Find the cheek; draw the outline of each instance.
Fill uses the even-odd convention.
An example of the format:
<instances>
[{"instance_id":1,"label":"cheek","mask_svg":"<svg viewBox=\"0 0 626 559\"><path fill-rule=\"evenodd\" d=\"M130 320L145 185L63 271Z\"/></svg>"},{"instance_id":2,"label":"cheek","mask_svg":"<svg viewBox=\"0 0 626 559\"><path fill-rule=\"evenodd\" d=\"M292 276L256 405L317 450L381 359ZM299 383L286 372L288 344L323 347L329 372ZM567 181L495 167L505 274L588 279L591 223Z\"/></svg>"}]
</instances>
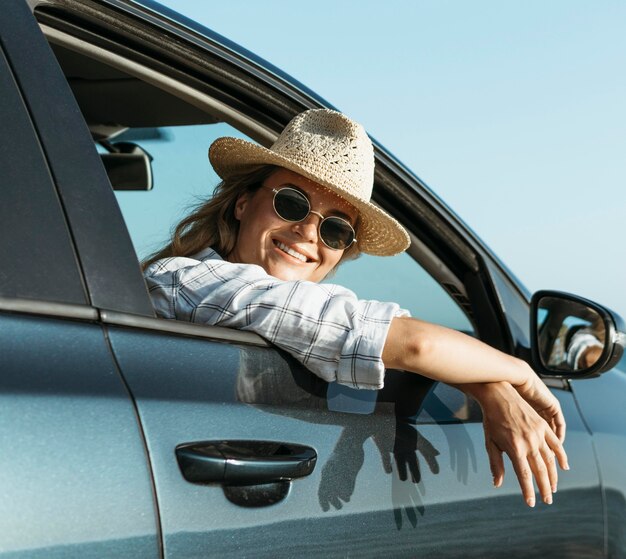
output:
<instances>
[{"instance_id":1,"label":"cheek","mask_svg":"<svg viewBox=\"0 0 626 559\"><path fill-rule=\"evenodd\" d=\"M251 208L242 215L239 224L239 230L238 239L239 249L242 254L246 253L248 258L256 258L263 254L268 248L268 236L274 231L281 227L285 226L285 222L279 219L275 214L271 206L269 211L259 208Z\"/></svg>"},{"instance_id":2,"label":"cheek","mask_svg":"<svg viewBox=\"0 0 626 559\"><path fill-rule=\"evenodd\" d=\"M326 248L324 251L324 267L328 272L335 267L340 261L344 251L336 251Z\"/></svg>"},{"instance_id":3,"label":"cheek","mask_svg":"<svg viewBox=\"0 0 626 559\"><path fill-rule=\"evenodd\" d=\"M239 226L241 235L249 238L249 237L258 235L260 231L264 229L267 224L268 218L256 205L253 198L239 217Z\"/></svg>"}]
</instances>

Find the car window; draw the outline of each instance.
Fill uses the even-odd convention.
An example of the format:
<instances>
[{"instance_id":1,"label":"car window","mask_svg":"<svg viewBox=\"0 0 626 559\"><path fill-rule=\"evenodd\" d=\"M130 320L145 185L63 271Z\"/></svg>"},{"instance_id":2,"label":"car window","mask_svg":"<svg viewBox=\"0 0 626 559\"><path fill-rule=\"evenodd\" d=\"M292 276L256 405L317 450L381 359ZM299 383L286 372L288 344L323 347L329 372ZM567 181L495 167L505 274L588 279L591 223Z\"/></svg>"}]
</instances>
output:
<instances>
[{"instance_id":1,"label":"car window","mask_svg":"<svg viewBox=\"0 0 626 559\"><path fill-rule=\"evenodd\" d=\"M209 163L207 153L210 143L219 136L232 136L249 139L233 127L223 123L202 125L165 127L156 129L131 129L115 138L115 142L132 142L138 144L152 156L153 189L149 191L116 191L117 197L140 260L144 259L167 243L170 232L188 212L190 208L208 197L219 180ZM384 258L366 255L341 265L334 276L326 280L350 288L361 298L397 302L414 316L460 330L472 333L473 327L464 312L439 284L410 256L406 253Z\"/></svg>"},{"instance_id":2,"label":"car window","mask_svg":"<svg viewBox=\"0 0 626 559\"><path fill-rule=\"evenodd\" d=\"M234 128L224 123L209 125L177 126L152 129L132 129L115 138L115 142L132 142L141 146L152 156L153 188L149 191L115 191L139 259L143 260L167 243L172 230L194 205L206 199L220 180L208 162L208 147L214 138L225 135L246 138Z\"/></svg>"},{"instance_id":3,"label":"car window","mask_svg":"<svg viewBox=\"0 0 626 559\"><path fill-rule=\"evenodd\" d=\"M409 311L411 316L473 334L474 329L467 316L436 280L431 277L407 252L391 257L384 257L361 255L358 259L342 264L334 276L327 281L335 282L350 288L361 298L396 302L403 308Z\"/></svg>"}]
</instances>

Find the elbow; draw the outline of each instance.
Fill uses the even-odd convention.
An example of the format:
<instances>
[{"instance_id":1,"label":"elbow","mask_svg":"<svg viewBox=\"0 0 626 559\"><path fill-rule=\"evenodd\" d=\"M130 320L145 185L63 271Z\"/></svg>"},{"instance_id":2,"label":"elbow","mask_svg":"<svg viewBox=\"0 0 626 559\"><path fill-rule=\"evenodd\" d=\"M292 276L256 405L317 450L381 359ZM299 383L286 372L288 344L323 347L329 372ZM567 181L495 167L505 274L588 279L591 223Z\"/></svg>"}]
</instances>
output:
<instances>
[{"instance_id":1,"label":"elbow","mask_svg":"<svg viewBox=\"0 0 626 559\"><path fill-rule=\"evenodd\" d=\"M404 364L403 369L417 373L421 373L427 368L426 364L430 361L433 350L433 346L432 341L428 339L428 336L420 332L414 332L407 337L404 346L403 356Z\"/></svg>"}]
</instances>

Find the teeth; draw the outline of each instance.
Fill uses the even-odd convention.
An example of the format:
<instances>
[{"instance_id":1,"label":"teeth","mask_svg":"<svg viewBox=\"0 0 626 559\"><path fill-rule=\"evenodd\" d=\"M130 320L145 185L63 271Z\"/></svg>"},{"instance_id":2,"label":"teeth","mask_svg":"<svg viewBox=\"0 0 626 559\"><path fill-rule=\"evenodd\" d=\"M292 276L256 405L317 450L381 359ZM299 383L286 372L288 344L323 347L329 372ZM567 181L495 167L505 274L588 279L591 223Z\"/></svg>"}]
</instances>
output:
<instances>
[{"instance_id":1,"label":"teeth","mask_svg":"<svg viewBox=\"0 0 626 559\"><path fill-rule=\"evenodd\" d=\"M307 260L306 256L303 255L288 247L284 244L281 242L277 242L277 246L284 252L298 259L303 262L306 262Z\"/></svg>"}]
</instances>

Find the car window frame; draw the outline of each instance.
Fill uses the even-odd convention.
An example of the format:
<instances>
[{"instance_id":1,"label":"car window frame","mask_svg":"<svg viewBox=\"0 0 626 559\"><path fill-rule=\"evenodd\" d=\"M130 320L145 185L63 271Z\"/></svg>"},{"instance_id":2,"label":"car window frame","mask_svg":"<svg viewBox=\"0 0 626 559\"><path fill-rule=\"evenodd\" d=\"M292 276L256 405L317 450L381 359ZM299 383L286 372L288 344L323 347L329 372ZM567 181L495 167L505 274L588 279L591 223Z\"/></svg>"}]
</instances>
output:
<instances>
[{"instance_id":1,"label":"car window frame","mask_svg":"<svg viewBox=\"0 0 626 559\"><path fill-rule=\"evenodd\" d=\"M48 35L59 33L75 38L77 42L86 40L93 55L101 56L106 52L107 62L122 63L127 70L131 64L135 73L142 67L142 79L156 80L170 90L187 99L197 107L203 105L223 116L224 120L264 145L268 145L293 115L305 109L322 106L319 99L289 86L277 87L278 77L261 69L250 60L234 59L232 49L218 44L214 38L203 43L197 36L184 29L176 29L177 58L188 53L188 59L175 61L172 53L163 52L168 42L172 42L171 21L166 24L152 17L154 27L146 28L146 21L132 19L132 10L143 15L141 6L129 8L124 2L107 2L108 7L103 9L102 21L94 23L94 13L89 13L89 33L79 31L75 25L63 22L63 11L57 8L37 15ZM373 140L377 166L375 180L374 201L409 227L466 289L459 304L462 308L471 310L477 336L486 342L507 352L513 351L511 336L496 292L483 259L487 254L478 240L464 225L421 181ZM230 91L215 96L215 84L206 85L193 72L203 65L219 73L219 82L224 83L230 78L245 95L233 103ZM144 311L118 305L110 310L146 316L154 316ZM458 291L442 284L440 277L433 276L458 301ZM128 232L118 209L116 219L127 238ZM111 5L118 9L115 23L107 11ZM130 279L147 295L144 284L135 277ZM72 4L71 18L77 18L76 6ZM125 14L120 22L120 5ZM139 265L133 249L134 265ZM430 274L438 266L430 266ZM109 196L114 197L109 187Z\"/></svg>"}]
</instances>

